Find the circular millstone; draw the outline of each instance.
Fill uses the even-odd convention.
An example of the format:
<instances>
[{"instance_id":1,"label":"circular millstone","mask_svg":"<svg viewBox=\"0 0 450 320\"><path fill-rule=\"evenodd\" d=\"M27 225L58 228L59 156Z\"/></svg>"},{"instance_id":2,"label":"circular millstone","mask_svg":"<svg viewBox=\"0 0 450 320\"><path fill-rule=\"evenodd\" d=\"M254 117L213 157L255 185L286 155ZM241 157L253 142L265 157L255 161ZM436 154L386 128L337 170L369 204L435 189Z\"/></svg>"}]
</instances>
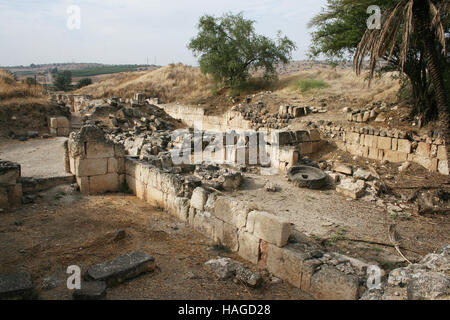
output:
<instances>
[{"instance_id":1,"label":"circular millstone","mask_svg":"<svg viewBox=\"0 0 450 320\"><path fill-rule=\"evenodd\" d=\"M298 187L314 189L319 189L325 186L327 182L327 175L320 169L308 166L296 166L289 169L287 174L289 181L293 182Z\"/></svg>"}]
</instances>

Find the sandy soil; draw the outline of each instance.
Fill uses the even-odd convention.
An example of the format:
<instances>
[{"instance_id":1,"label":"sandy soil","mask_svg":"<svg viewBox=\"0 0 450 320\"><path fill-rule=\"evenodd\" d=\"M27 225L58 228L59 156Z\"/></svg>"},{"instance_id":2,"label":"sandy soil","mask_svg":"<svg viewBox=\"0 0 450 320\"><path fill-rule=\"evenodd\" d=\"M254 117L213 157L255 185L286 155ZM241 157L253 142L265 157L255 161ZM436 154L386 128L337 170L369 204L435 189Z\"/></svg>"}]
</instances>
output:
<instances>
[{"instance_id":1,"label":"sandy soil","mask_svg":"<svg viewBox=\"0 0 450 320\"><path fill-rule=\"evenodd\" d=\"M49 177L59 177L71 175L65 172L64 161L64 152L63 145L67 138L61 137L57 137L49 139L35 139L24 142L20 142L13 140L0 140L0 159L21 163L22 176L25 177L44 178Z\"/></svg>"},{"instance_id":2,"label":"sandy soil","mask_svg":"<svg viewBox=\"0 0 450 320\"><path fill-rule=\"evenodd\" d=\"M304 300L310 297L284 282L272 285L268 280L260 289L252 289L231 280L219 280L203 266L205 262L220 255L228 256L243 262L238 256L216 251L209 240L169 215L129 195L119 194L85 197L74 191L68 186L60 186L42 194L42 198L36 204L24 206L17 211L0 213L0 272L28 271L32 273L34 282L38 288L42 287L43 279L50 277L57 282L57 287L48 291L40 289L40 299L71 299L71 293L66 287L66 268L71 265L79 265L84 271L90 265L106 261L135 250L142 250L155 257L157 268L154 273L146 274L112 289L108 289L107 298L112 299L251 299L287 299ZM125 230L127 236L119 241L113 241L118 230Z\"/></svg>"}]
</instances>

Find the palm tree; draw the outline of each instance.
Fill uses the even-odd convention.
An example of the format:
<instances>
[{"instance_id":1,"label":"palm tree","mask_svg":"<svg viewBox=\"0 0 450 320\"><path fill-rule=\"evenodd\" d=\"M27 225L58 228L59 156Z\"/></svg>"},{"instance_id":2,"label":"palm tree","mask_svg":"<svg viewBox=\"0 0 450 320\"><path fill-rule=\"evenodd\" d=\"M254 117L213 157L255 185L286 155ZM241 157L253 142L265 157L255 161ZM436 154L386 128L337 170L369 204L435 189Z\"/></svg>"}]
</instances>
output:
<instances>
[{"instance_id":1,"label":"palm tree","mask_svg":"<svg viewBox=\"0 0 450 320\"><path fill-rule=\"evenodd\" d=\"M368 29L363 36L354 55L354 67L357 74L361 74L361 68L366 54L370 52L369 70L372 79L378 59L387 55L391 59L396 46L400 41L400 62L403 71L407 58L408 50L411 44L412 34L416 41L420 41L423 48L426 68L434 88L439 116L438 129L449 143L450 111L440 65L440 54L447 56L446 50L445 27L449 18L450 0L401 0L393 7L385 12L382 17L382 29Z\"/></svg>"}]
</instances>

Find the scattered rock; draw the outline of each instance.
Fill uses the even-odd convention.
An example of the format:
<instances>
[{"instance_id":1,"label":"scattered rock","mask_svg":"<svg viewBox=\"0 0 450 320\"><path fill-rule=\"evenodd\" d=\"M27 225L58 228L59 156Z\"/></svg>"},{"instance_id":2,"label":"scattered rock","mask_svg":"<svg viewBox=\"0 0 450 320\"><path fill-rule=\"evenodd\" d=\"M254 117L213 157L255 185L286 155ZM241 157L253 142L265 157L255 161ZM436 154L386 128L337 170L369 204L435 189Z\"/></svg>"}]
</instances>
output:
<instances>
[{"instance_id":1,"label":"scattered rock","mask_svg":"<svg viewBox=\"0 0 450 320\"><path fill-rule=\"evenodd\" d=\"M368 181L373 179L373 177L370 171L366 170L364 170L359 168L355 171L353 175L356 179L360 179L363 180Z\"/></svg>"},{"instance_id":2,"label":"scattered rock","mask_svg":"<svg viewBox=\"0 0 450 320\"><path fill-rule=\"evenodd\" d=\"M81 289L77 290L73 292L72 296L74 300L100 300L105 298L106 296L107 284L103 281L89 281L87 282L82 282L81 285Z\"/></svg>"},{"instance_id":3,"label":"scattered rock","mask_svg":"<svg viewBox=\"0 0 450 320\"><path fill-rule=\"evenodd\" d=\"M145 272L154 272L155 262L154 258L141 251L135 251L107 262L102 263L89 267L86 271L85 278L88 280L105 281L108 287L116 285L126 280L137 276Z\"/></svg>"},{"instance_id":4,"label":"scattered rock","mask_svg":"<svg viewBox=\"0 0 450 320\"><path fill-rule=\"evenodd\" d=\"M266 191L271 192L277 192L278 188L275 184L271 182L267 182L264 187Z\"/></svg>"},{"instance_id":5,"label":"scattered rock","mask_svg":"<svg viewBox=\"0 0 450 320\"><path fill-rule=\"evenodd\" d=\"M26 272L17 272L19 273L0 274L0 299L33 299L33 291L34 289L30 274Z\"/></svg>"},{"instance_id":6,"label":"scattered rock","mask_svg":"<svg viewBox=\"0 0 450 320\"><path fill-rule=\"evenodd\" d=\"M407 286L408 300L434 300L439 299L446 300L450 299L450 279L441 273L432 272L428 272L421 275L417 277L408 282Z\"/></svg>"},{"instance_id":7,"label":"scattered rock","mask_svg":"<svg viewBox=\"0 0 450 320\"><path fill-rule=\"evenodd\" d=\"M359 180L355 182L351 179L347 178L348 179L343 179L340 184L336 187L336 191L347 197L349 197L356 200L360 198L364 195L365 191L365 183L363 180Z\"/></svg>"},{"instance_id":8,"label":"scattered rock","mask_svg":"<svg viewBox=\"0 0 450 320\"><path fill-rule=\"evenodd\" d=\"M257 272L254 272L240 263L229 258L218 257L217 259L213 259L206 262L205 265L219 277L219 279L225 279L234 278L233 280L242 282L251 287L256 287L260 285L263 280L261 274Z\"/></svg>"},{"instance_id":9,"label":"scattered rock","mask_svg":"<svg viewBox=\"0 0 450 320\"><path fill-rule=\"evenodd\" d=\"M353 173L353 168L350 166L344 164L338 163L336 164L334 164L333 169L334 172L336 172L348 175L352 175Z\"/></svg>"},{"instance_id":10,"label":"scattered rock","mask_svg":"<svg viewBox=\"0 0 450 320\"><path fill-rule=\"evenodd\" d=\"M411 165L411 163L409 162L404 162L398 169L399 172L403 172L408 169Z\"/></svg>"}]
</instances>

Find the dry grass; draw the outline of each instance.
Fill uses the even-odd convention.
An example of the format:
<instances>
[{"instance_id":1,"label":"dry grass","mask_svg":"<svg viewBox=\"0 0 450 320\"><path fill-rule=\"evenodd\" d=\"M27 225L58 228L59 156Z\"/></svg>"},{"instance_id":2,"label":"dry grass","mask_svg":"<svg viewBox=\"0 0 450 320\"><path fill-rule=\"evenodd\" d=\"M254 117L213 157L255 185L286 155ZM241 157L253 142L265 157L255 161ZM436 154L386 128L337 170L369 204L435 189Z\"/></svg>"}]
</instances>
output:
<instances>
[{"instance_id":1,"label":"dry grass","mask_svg":"<svg viewBox=\"0 0 450 320\"><path fill-rule=\"evenodd\" d=\"M113 96L130 97L137 92L144 92L149 96L158 97L166 103L177 102L191 104L202 104L207 108L217 106L225 107L232 105L227 96L231 91L227 89L213 91L214 85L209 78L202 75L199 68L178 64L150 71L122 73L110 76L101 81L76 91L79 94L88 94L98 98L105 98ZM398 81L392 78L393 73L385 74L380 78L373 79L370 87L365 79L364 75L358 76L350 69L336 69L320 67L293 73L281 77L276 81L268 83L257 77L252 80L240 93L241 97L246 95L268 90L275 92L281 97L300 96L309 97L313 96L326 98L338 95L348 96L350 100L356 100L360 103L368 103L375 101L396 102L399 85ZM315 88L302 92L295 84L314 81L327 84L322 88Z\"/></svg>"},{"instance_id":2,"label":"dry grass","mask_svg":"<svg viewBox=\"0 0 450 320\"><path fill-rule=\"evenodd\" d=\"M39 86L35 87L15 80L14 78L8 71L0 69L0 104L9 103L11 99L29 100L29 102L36 102L35 98L42 98L42 88Z\"/></svg>"},{"instance_id":3,"label":"dry grass","mask_svg":"<svg viewBox=\"0 0 450 320\"><path fill-rule=\"evenodd\" d=\"M193 102L209 96L213 87L212 82L200 72L199 68L188 66L181 64L174 64L169 66L150 71L121 73L116 75L111 76L104 80L81 89L75 92L81 94L88 94L98 98L102 98L114 96L126 97L130 97L137 92L143 92L150 96L161 98L165 102L173 102L177 101L188 102Z\"/></svg>"},{"instance_id":4,"label":"dry grass","mask_svg":"<svg viewBox=\"0 0 450 320\"><path fill-rule=\"evenodd\" d=\"M373 79L370 88L364 75L358 76L350 69L338 69L334 70L330 68L326 69L313 68L315 69L307 70L283 77L274 86L274 91L288 94L294 91L296 94L301 93L301 90L295 90L294 84L303 81L320 81L327 84L327 88L312 89L302 94L304 95L325 96L344 95L350 98L354 98L360 101L368 103L372 101L396 102L397 98L397 93L400 87L398 80L394 79L395 73L387 73L378 78Z\"/></svg>"}]
</instances>

